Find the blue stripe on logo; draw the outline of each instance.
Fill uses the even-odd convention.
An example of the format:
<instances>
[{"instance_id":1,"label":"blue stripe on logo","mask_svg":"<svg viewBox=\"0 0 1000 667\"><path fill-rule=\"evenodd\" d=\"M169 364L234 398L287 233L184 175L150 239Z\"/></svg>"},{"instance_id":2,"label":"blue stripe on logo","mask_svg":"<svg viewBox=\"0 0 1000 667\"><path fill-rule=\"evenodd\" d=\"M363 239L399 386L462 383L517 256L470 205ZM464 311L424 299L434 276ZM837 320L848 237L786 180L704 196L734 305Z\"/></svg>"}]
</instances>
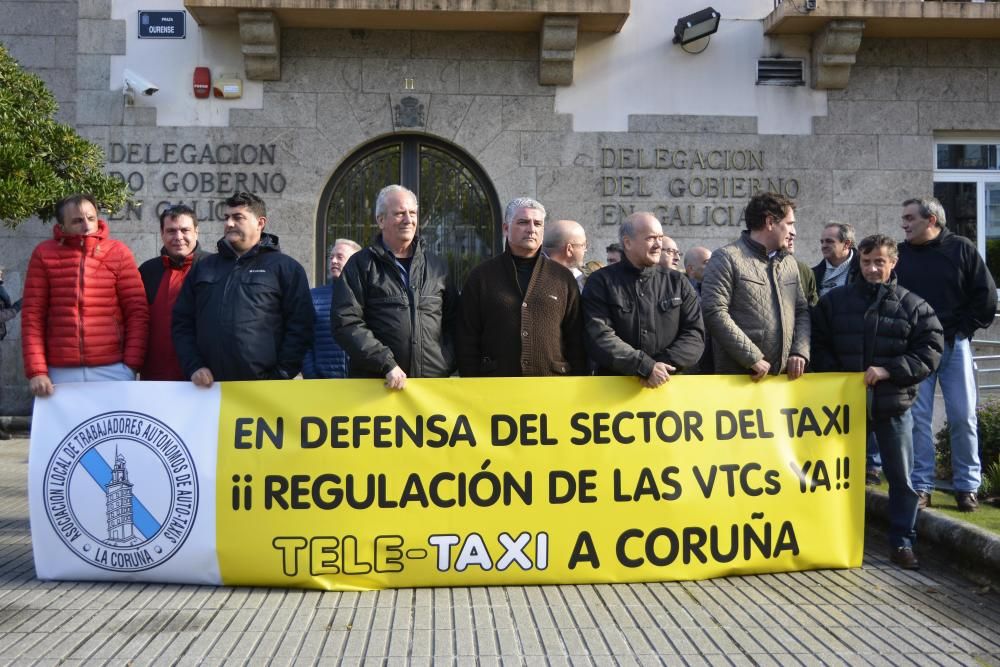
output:
<instances>
[{"instance_id":1,"label":"blue stripe on logo","mask_svg":"<svg viewBox=\"0 0 1000 667\"><path fill-rule=\"evenodd\" d=\"M112 469L98 452L94 449L90 449L80 458L80 462L84 468L105 493L107 485L112 481ZM149 539L160 530L160 524L145 507L137 497L132 495L132 509L133 523L136 529L145 539Z\"/></svg>"}]
</instances>

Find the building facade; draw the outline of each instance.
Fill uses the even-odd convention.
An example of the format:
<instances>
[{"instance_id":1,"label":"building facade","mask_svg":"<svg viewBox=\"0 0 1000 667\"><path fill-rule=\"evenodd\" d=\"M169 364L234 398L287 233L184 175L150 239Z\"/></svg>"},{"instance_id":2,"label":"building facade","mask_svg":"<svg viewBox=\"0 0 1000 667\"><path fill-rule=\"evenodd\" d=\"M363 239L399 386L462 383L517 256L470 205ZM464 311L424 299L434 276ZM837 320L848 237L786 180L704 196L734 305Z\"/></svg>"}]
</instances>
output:
<instances>
[{"instance_id":1,"label":"building facade","mask_svg":"<svg viewBox=\"0 0 1000 667\"><path fill-rule=\"evenodd\" d=\"M878 231L897 236L901 201L933 192L944 200L951 228L974 239L993 270L999 271L1000 205L1000 3L861 0L773 0L715 0L721 19L717 33L684 45L672 43L677 20L707 7L699 0L331 0L319 3L296 0L163 0L150 9L124 0L6 0L0 4L0 41L23 65L45 79L61 104L60 118L105 148L108 168L130 184L136 203L110 217L112 233L132 246L140 263L160 250L157 215L164 205L187 202L199 213L202 243L210 248L221 234L222 201L234 190L253 190L269 204L269 228L318 284L324 280L327 246L340 236L366 243L373 233L373 195L384 183L403 182L420 194L421 232L461 276L475 262L500 250L501 205L512 197L529 195L545 203L551 219L574 218L586 227L595 259L616 236L617 224L633 210L653 210L681 248L722 245L739 235L743 204L757 190L777 190L799 201L797 252L808 263L818 262L820 230L827 221L851 221L862 235ZM49 225L30 220L14 231L0 229L0 258L11 294L19 296L30 249L52 233ZM0 414L27 414L31 409L20 359L19 320L0 346ZM221 95L195 96L196 77Z\"/></svg>"}]
</instances>

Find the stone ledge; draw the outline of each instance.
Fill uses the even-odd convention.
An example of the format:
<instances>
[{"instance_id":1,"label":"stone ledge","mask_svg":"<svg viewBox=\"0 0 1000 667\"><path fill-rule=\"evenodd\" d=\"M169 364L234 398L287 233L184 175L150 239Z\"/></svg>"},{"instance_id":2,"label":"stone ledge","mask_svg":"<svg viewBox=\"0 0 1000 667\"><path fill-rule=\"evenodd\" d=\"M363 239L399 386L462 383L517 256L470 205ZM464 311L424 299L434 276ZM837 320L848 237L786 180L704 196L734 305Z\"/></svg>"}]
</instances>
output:
<instances>
[{"instance_id":1,"label":"stone ledge","mask_svg":"<svg viewBox=\"0 0 1000 667\"><path fill-rule=\"evenodd\" d=\"M579 16L545 16L543 22L540 38L539 75L539 85L572 85L579 24Z\"/></svg>"},{"instance_id":2,"label":"stone ledge","mask_svg":"<svg viewBox=\"0 0 1000 667\"><path fill-rule=\"evenodd\" d=\"M916 526L918 543L921 539L931 541L938 546L949 550L954 556L953 560L962 562L993 579L1000 578L1000 537L990 532L968 523L955 520L930 508L919 512ZM866 487L866 511L888 523L888 494L879 490Z\"/></svg>"},{"instance_id":3,"label":"stone ledge","mask_svg":"<svg viewBox=\"0 0 1000 667\"><path fill-rule=\"evenodd\" d=\"M1000 38L1000 2L980 3L950 1L926 2L919 0L816 0L816 10L803 12L798 9L799 3L784 2L776 7L763 21L764 33L770 35L817 34L828 23L835 20L865 21L865 37L918 38L940 39L944 38L985 39Z\"/></svg>"},{"instance_id":4,"label":"stone ledge","mask_svg":"<svg viewBox=\"0 0 1000 667\"><path fill-rule=\"evenodd\" d=\"M580 31L614 33L621 30L630 13L631 0L525 0L515 3L499 3L495 0L267 0L185 0L184 6L199 25L234 24L239 11L273 11L284 27L420 30L539 31L544 16L555 14L580 15Z\"/></svg>"},{"instance_id":5,"label":"stone ledge","mask_svg":"<svg viewBox=\"0 0 1000 667\"><path fill-rule=\"evenodd\" d=\"M32 418L29 416L5 416L0 418L0 430L4 431L17 437L21 437L28 438L30 431Z\"/></svg>"},{"instance_id":6,"label":"stone ledge","mask_svg":"<svg viewBox=\"0 0 1000 667\"><path fill-rule=\"evenodd\" d=\"M244 66L247 78L253 80L275 81L281 78L280 38L281 32L280 23L273 12L261 11L244 11L237 14L241 43L241 50L244 57Z\"/></svg>"},{"instance_id":7,"label":"stone ledge","mask_svg":"<svg viewBox=\"0 0 1000 667\"><path fill-rule=\"evenodd\" d=\"M846 89L849 82L851 70L856 61L856 54L861 44L865 23L861 21L842 20L828 22L821 31L813 35L812 52L812 88L817 89Z\"/></svg>"}]
</instances>

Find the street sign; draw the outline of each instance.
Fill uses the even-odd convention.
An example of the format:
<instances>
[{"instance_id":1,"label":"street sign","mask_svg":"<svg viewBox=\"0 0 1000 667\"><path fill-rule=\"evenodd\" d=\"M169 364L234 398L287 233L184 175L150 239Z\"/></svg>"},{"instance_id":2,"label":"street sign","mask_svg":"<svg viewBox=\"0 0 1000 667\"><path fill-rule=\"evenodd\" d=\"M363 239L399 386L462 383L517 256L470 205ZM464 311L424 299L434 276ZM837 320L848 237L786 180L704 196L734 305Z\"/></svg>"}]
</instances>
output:
<instances>
[{"instance_id":1,"label":"street sign","mask_svg":"<svg viewBox=\"0 0 1000 667\"><path fill-rule=\"evenodd\" d=\"M185 30L186 11L143 11L138 11L139 19L139 31L137 36L141 39L145 38L154 39L182 39L186 37Z\"/></svg>"}]
</instances>

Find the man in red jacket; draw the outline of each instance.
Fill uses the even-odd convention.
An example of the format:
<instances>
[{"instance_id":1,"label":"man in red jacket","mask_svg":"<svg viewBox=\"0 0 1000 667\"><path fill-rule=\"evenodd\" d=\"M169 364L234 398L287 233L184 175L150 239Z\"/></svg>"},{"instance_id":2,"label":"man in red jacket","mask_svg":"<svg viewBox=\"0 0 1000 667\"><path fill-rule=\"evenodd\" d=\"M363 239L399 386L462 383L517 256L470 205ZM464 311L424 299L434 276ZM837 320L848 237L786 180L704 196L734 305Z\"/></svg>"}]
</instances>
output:
<instances>
[{"instance_id":1,"label":"man in red jacket","mask_svg":"<svg viewBox=\"0 0 1000 667\"><path fill-rule=\"evenodd\" d=\"M198 223L194 209L181 204L164 209L159 216L163 246L159 256L146 261L139 268L150 310L149 340L145 362L140 371L140 379L145 380L183 381L188 379L180 366L171 333L172 309L180 293L181 286L193 265L206 253L200 249L198 239Z\"/></svg>"},{"instance_id":2,"label":"man in red jacket","mask_svg":"<svg viewBox=\"0 0 1000 667\"><path fill-rule=\"evenodd\" d=\"M107 222L98 219L96 201L89 195L78 194L65 198L57 204L53 239L40 243L33 252L29 262L23 295L22 322L22 347L25 372L34 396L51 396L54 383L113 380L133 380L145 357L149 323L149 313L142 284L133 255L126 245L110 238Z\"/></svg>"}]
</instances>

